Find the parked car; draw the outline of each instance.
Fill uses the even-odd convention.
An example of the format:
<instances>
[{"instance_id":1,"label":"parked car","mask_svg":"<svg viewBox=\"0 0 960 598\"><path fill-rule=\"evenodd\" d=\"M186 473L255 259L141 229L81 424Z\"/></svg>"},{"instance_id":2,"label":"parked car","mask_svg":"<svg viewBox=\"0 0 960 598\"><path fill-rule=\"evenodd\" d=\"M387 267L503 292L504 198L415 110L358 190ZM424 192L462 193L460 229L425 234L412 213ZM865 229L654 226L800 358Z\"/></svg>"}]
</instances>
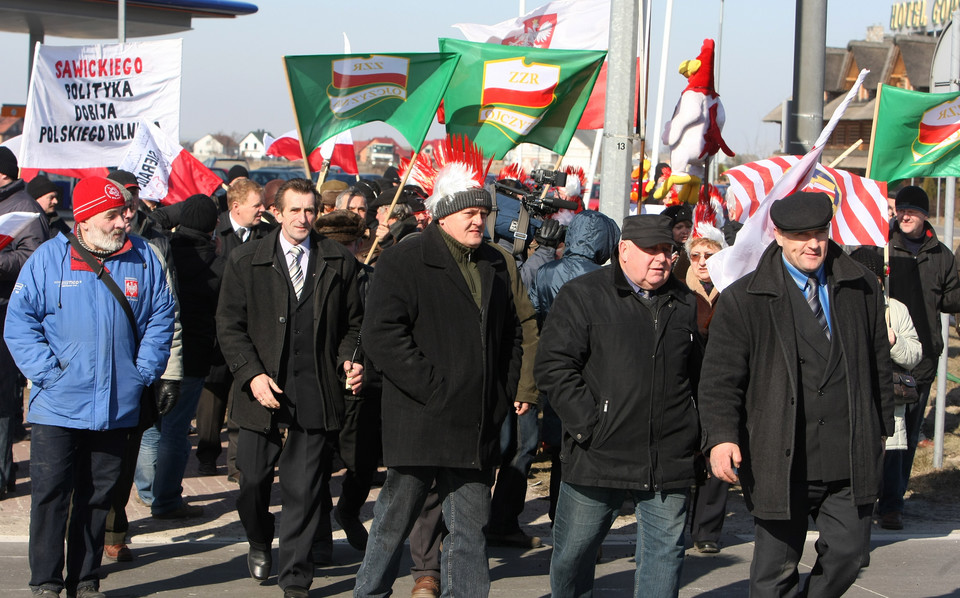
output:
<instances>
[{"instance_id":1,"label":"parked car","mask_svg":"<svg viewBox=\"0 0 960 598\"><path fill-rule=\"evenodd\" d=\"M250 171L249 178L262 186L271 180L278 179L285 180L290 180L296 178L303 178L305 173L302 167L265 167Z\"/></svg>"}]
</instances>

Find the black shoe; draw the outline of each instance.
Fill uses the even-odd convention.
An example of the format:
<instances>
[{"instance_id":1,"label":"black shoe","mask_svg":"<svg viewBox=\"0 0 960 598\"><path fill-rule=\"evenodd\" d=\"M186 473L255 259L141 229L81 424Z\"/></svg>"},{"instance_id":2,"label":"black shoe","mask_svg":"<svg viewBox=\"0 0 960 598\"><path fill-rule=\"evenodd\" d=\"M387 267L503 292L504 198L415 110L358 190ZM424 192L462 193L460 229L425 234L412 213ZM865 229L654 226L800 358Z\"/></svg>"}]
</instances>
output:
<instances>
[{"instance_id":1,"label":"black shoe","mask_svg":"<svg viewBox=\"0 0 960 598\"><path fill-rule=\"evenodd\" d=\"M248 553L247 561L250 574L253 579L260 581L265 581L269 578L272 565L272 558L270 550L261 550L250 547Z\"/></svg>"},{"instance_id":2,"label":"black shoe","mask_svg":"<svg viewBox=\"0 0 960 598\"><path fill-rule=\"evenodd\" d=\"M512 533L497 533L487 532L486 537L488 546L499 547L511 547L529 549L541 548L542 544L541 538L534 536L529 536L522 531L518 530Z\"/></svg>"},{"instance_id":3,"label":"black shoe","mask_svg":"<svg viewBox=\"0 0 960 598\"><path fill-rule=\"evenodd\" d=\"M203 515L203 507L199 505L190 505L186 503L183 503L174 510L161 513L153 513L151 516L155 519L165 520L184 519L198 517Z\"/></svg>"},{"instance_id":4,"label":"black shoe","mask_svg":"<svg viewBox=\"0 0 960 598\"><path fill-rule=\"evenodd\" d=\"M720 548L717 542L713 541L697 541L699 542L694 542L694 546L697 551L703 554L716 554L720 552Z\"/></svg>"},{"instance_id":5,"label":"black shoe","mask_svg":"<svg viewBox=\"0 0 960 598\"><path fill-rule=\"evenodd\" d=\"M308 598L309 595L308 590L309 589L298 586L289 586L284 589L284 598Z\"/></svg>"},{"instance_id":6,"label":"black shoe","mask_svg":"<svg viewBox=\"0 0 960 598\"><path fill-rule=\"evenodd\" d=\"M106 598L105 594L99 591L96 587L90 586L81 586L77 588L76 593L72 594L68 593L68 598Z\"/></svg>"},{"instance_id":7,"label":"black shoe","mask_svg":"<svg viewBox=\"0 0 960 598\"><path fill-rule=\"evenodd\" d=\"M227 481L238 484L240 483L240 471L227 475Z\"/></svg>"},{"instance_id":8,"label":"black shoe","mask_svg":"<svg viewBox=\"0 0 960 598\"><path fill-rule=\"evenodd\" d=\"M217 475L217 467L216 463L206 462L200 462L198 468L198 474L205 476L212 476Z\"/></svg>"},{"instance_id":9,"label":"black shoe","mask_svg":"<svg viewBox=\"0 0 960 598\"><path fill-rule=\"evenodd\" d=\"M351 547L359 551L365 551L368 539L368 532L358 517L352 516L343 516L338 508L334 509L334 518L344 531Z\"/></svg>"}]
</instances>

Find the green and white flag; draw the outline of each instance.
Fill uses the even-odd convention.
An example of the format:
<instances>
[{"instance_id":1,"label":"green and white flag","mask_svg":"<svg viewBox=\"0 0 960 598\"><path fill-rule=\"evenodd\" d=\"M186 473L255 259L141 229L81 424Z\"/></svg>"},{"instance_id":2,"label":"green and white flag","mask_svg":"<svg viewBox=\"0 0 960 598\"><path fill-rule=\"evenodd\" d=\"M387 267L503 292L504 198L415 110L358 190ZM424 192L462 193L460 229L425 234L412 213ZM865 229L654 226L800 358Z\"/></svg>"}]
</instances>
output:
<instances>
[{"instance_id":1,"label":"green and white flag","mask_svg":"<svg viewBox=\"0 0 960 598\"><path fill-rule=\"evenodd\" d=\"M433 53L408 53L404 54L372 54L285 56L284 61L298 127L308 154L329 138L358 125L380 120L397 129L416 151L420 148L458 61L457 54Z\"/></svg>"},{"instance_id":2,"label":"green and white flag","mask_svg":"<svg viewBox=\"0 0 960 598\"><path fill-rule=\"evenodd\" d=\"M478 43L442 38L440 42L440 51L460 54L460 60L444 96L444 117L448 134L464 134L481 147L485 155L499 159L519 143L532 143L549 149L561 155L565 153L586 105L605 57L606 51L560 50Z\"/></svg>"},{"instance_id":3,"label":"green and white flag","mask_svg":"<svg viewBox=\"0 0 960 598\"><path fill-rule=\"evenodd\" d=\"M910 91L882 84L879 96L879 103L871 149L870 178L886 182L914 177L960 176L960 93L929 93Z\"/></svg>"}]
</instances>

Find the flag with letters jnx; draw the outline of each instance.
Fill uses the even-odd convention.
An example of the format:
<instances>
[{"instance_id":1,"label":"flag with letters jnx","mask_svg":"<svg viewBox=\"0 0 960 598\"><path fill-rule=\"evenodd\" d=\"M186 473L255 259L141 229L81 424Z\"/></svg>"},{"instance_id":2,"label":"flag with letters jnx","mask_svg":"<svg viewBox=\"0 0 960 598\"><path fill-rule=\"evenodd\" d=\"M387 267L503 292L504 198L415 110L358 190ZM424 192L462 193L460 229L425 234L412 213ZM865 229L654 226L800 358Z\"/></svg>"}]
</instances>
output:
<instances>
[{"instance_id":1,"label":"flag with letters jnx","mask_svg":"<svg viewBox=\"0 0 960 598\"><path fill-rule=\"evenodd\" d=\"M455 54L431 53L412 53L408 54L372 54L285 56L284 61L298 125L308 155L328 139L355 126L374 121L383 121L397 129L415 149L421 146L458 59Z\"/></svg>"}]
</instances>

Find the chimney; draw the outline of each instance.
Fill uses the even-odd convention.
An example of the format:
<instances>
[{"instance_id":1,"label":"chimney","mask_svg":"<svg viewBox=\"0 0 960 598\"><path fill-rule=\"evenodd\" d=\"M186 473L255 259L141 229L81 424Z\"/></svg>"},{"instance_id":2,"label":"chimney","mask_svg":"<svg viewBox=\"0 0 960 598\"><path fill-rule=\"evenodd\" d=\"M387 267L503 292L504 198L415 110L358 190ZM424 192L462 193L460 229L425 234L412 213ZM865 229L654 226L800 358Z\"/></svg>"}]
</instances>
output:
<instances>
[{"instance_id":1,"label":"chimney","mask_svg":"<svg viewBox=\"0 0 960 598\"><path fill-rule=\"evenodd\" d=\"M884 31L882 25L872 25L867 28L867 31L865 41L872 42L882 42L884 39Z\"/></svg>"}]
</instances>

